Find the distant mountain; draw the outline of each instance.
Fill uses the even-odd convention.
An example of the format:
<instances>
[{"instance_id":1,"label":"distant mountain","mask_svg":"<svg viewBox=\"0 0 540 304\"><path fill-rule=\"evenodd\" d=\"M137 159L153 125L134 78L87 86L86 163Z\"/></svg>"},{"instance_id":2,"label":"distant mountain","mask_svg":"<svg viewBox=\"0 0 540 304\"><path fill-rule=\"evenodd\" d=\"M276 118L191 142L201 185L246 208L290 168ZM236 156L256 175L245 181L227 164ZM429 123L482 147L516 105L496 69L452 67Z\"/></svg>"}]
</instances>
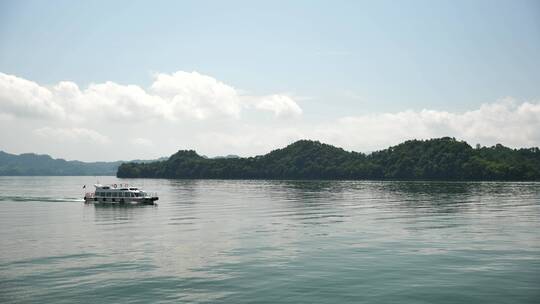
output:
<instances>
[{"instance_id":1,"label":"distant mountain","mask_svg":"<svg viewBox=\"0 0 540 304\"><path fill-rule=\"evenodd\" d=\"M97 175L101 176L108 175L115 175L119 166L126 161L102 162L93 162L67 161L63 159L54 159L48 155L40 155L31 153L27 153L18 155L6 153L0 150L0 176L48 176L46 175L54 176ZM139 163L143 163L157 160L135 160ZM161 161L167 158L162 158Z\"/></svg>"},{"instance_id":2,"label":"distant mountain","mask_svg":"<svg viewBox=\"0 0 540 304\"><path fill-rule=\"evenodd\" d=\"M540 152L539 148L514 149L499 145L474 149L464 141L459 141L453 138L445 137L428 140L413 140L379 151L368 154L346 151L340 148L314 141L300 140L282 149L275 150L265 155L245 158L218 158L211 159L198 155L194 150L181 150L171 156L168 160L145 163L124 163L118 168L117 177L185 178L238 179L423 179L446 180L540 180Z\"/></svg>"},{"instance_id":3,"label":"distant mountain","mask_svg":"<svg viewBox=\"0 0 540 304\"><path fill-rule=\"evenodd\" d=\"M240 158L240 156L229 154L230 155L222 156L209 157L205 155L202 155L203 158L210 159L215 159L232 158Z\"/></svg>"}]
</instances>

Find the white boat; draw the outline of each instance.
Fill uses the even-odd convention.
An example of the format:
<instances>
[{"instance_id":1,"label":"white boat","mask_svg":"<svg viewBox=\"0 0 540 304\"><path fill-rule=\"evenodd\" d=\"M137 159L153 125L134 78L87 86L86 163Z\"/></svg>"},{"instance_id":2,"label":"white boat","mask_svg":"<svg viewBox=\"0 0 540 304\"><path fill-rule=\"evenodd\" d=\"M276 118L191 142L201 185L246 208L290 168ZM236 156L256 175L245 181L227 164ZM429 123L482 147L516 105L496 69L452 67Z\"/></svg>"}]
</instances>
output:
<instances>
[{"instance_id":1,"label":"white boat","mask_svg":"<svg viewBox=\"0 0 540 304\"><path fill-rule=\"evenodd\" d=\"M157 193L150 193L142 190L135 187L131 187L126 184L114 184L108 185L94 184L95 192L87 192L84 197L85 203L104 204L102 203L111 204L142 204L153 205L158 198Z\"/></svg>"}]
</instances>

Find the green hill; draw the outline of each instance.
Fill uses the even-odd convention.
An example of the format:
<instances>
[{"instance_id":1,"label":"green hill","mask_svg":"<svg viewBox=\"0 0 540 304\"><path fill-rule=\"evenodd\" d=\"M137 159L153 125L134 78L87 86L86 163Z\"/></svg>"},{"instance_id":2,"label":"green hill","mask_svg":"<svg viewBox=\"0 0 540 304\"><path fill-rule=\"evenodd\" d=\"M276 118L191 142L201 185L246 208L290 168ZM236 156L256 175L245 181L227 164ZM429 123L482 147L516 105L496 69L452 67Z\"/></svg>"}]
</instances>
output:
<instances>
[{"instance_id":1,"label":"green hill","mask_svg":"<svg viewBox=\"0 0 540 304\"><path fill-rule=\"evenodd\" d=\"M500 145L475 149L465 142L446 137L427 140L413 140L379 151L367 155L362 153L352 152L316 141L300 140L282 149L275 150L265 155L245 158L225 158L211 159L200 156L194 151L179 151L164 161L145 163L124 163L118 168L117 177L144 177L189 179L193 178L228 179L426 179L449 180L540 180L540 152L538 148L522 149L511 149Z\"/></svg>"}]
</instances>

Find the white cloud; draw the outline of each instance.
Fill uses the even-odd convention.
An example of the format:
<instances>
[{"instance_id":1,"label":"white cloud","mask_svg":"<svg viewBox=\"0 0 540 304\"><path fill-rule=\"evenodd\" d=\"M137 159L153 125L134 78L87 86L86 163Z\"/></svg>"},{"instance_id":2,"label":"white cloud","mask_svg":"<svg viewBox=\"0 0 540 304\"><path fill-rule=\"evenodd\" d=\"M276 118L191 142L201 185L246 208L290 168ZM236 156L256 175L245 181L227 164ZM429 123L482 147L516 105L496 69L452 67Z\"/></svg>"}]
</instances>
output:
<instances>
[{"instance_id":1,"label":"white cloud","mask_svg":"<svg viewBox=\"0 0 540 304\"><path fill-rule=\"evenodd\" d=\"M190 73L182 71L178 71L170 75L161 73L155 75L155 79L151 87L151 91L169 101L172 109L175 114L180 116L187 115L199 119L204 119L222 115L237 118L239 118L242 107L239 93L234 88L219 81L214 78L194 72Z\"/></svg>"},{"instance_id":2,"label":"white cloud","mask_svg":"<svg viewBox=\"0 0 540 304\"><path fill-rule=\"evenodd\" d=\"M251 99L259 101L257 109L273 112L277 115L288 114L300 115L302 111L293 99L285 95L257 96L249 97L241 94L234 88L209 76L193 72L178 71L172 74L157 73L149 90L133 85L123 85L111 82L92 84L82 91L75 83L67 81L60 82L49 89L36 83L14 76L0 73L0 114L28 118L42 118L74 121L78 122L103 120L117 123L153 120L181 121L186 119L203 120L215 118L226 118L239 119L243 109L250 108L252 104Z\"/></svg>"},{"instance_id":3,"label":"white cloud","mask_svg":"<svg viewBox=\"0 0 540 304\"><path fill-rule=\"evenodd\" d=\"M92 84L83 92L82 96L78 101L80 105L80 109L84 109L86 114L95 119L103 118L110 121L121 122L129 122L149 120L157 118L174 119L171 113L170 104L165 100L157 96L151 95L137 85L120 85L113 82L107 82L100 84Z\"/></svg>"},{"instance_id":4,"label":"white cloud","mask_svg":"<svg viewBox=\"0 0 540 304\"><path fill-rule=\"evenodd\" d=\"M461 113L454 113L443 111L428 110L387 113L345 117L332 124L319 126L310 132L311 136L354 150L370 151L384 148L390 145L394 145L409 139L425 139L437 137L450 136L467 141L471 144L480 143L484 145L492 145L498 143L514 147L534 146L540 144L540 103L525 102L520 104L510 98L506 98L493 103L485 103L478 109Z\"/></svg>"},{"instance_id":5,"label":"white cloud","mask_svg":"<svg viewBox=\"0 0 540 304\"><path fill-rule=\"evenodd\" d=\"M431 110L407 111L343 117L338 119L311 123L296 120L293 124L244 124L233 130L215 130L209 131L201 130L187 146L208 155L236 154L245 156L263 154L277 148L283 147L299 139L314 139L350 150L362 152L369 152L383 149L410 139L425 139L449 136L466 141L473 146L477 143L488 146L499 143L512 147L525 147L540 146L540 103L526 102L520 103L508 98L492 103L483 104L477 109L461 113Z\"/></svg>"},{"instance_id":6,"label":"white cloud","mask_svg":"<svg viewBox=\"0 0 540 304\"><path fill-rule=\"evenodd\" d=\"M55 118L61 118L65 116L65 111L59 104L53 101L53 95L51 91L46 88L39 86L37 83L10 75L0 73L0 113L21 117L40 118L40 117Z\"/></svg>"},{"instance_id":7,"label":"white cloud","mask_svg":"<svg viewBox=\"0 0 540 304\"><path fill-rule=\"evenodd\" d=\"M65 81L47 87L18 77L0 73L0 141L3 149L17 153L31 151L71 159L97 160L138 159L169 155L180 149L192 149L209 156L235 154L247 156L266 153L300 139L315 139L350 150L366 152L382 149L409 139L423 139L446 136L452 136L473 144L492 145L498 143L513 147L540 146L540 101L519 101L509 98L485 104L465 112L454 112L429 109L359 115L315 120L302 117L303 111L295 101L300 98L276 94L253 96L208 76L197 73L177 72L172 74L156 74L150 88L144 89L135 85L124 85L111 82L92 84L83 89L73 82ZM95 149L88 150L87 142L100 143ZM272 119L293 116L294 120ZM271 119L262 119L265 115Z\"/></svg>"},{"instance_id":8,"label":"white cloud","mask_svg":"<svg viewBox=\"0 0 540 304\"><path fill-rule=\"evenodd\" d=\"M34 134L45 139L55 142L87 143L91 143L106 144L110 142L109 138L97 132L97 131L84 128L58 128L45 127L34 130Z\"/></svg>"},{"instance_id":9,"label":"white cloud","mask_svg":"<svg viewBox=\"0 0 540 304\"><path fill-rule=\"evenodd\" d=\"M296 102L288 96L284 95L270 95L268 96L264 96L256 99L255 108L262 110L273 112L275 116L300 116L303 112L302 110Z\"/></svg>"}]
</instances>

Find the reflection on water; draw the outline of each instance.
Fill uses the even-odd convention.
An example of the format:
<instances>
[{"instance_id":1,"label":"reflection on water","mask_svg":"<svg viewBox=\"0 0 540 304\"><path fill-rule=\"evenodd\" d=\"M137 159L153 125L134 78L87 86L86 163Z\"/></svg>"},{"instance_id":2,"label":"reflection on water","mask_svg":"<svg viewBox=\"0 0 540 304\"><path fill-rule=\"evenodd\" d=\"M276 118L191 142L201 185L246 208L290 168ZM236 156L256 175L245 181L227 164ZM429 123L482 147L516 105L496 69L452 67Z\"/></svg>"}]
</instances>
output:
<instances>
[{"instance_id":1,"label":"reflection on water","mask_svg":"<svg viewBox=\"0 0 540 304\"><path fill-rule=\"evenodd\" d=\"M483 188L487 185L487 183L469 182L438 182L416 181L394 181L392 182L381 182L380 185L383 189L383 191L394 192L400 194L416 194L435 195L439 194L452 195L457 195L468 194Z\"/></svg>"},{"instance_id":2,"label":"reflection on water","mask_svg":"<svg viewBox=\"0 0 540 304\"><path fill-rule=\"evenodd\" d=\"M274 303L385 302L469 302L534 303L539 299L540 247L540 183L495 183L367 181L233 181L209 180L120 180L113 177L102 178L102 183L130 183L160 194L159 206L115 206L83 205L81 184L92 184L92 177L0 177L0 302L55 302L145 303L152 302L269 302Z\"/></svg>"},{"instance_id":3,"label":"reflection on water","mask_svg":"<svg viewBox=\"0 0 540 304\"><path fill-rule=\"evenodd\" d=\"M114 204L85 204L85 207L90 208L94 211L94 217L96 222L116 224L118 223L122 223L136 219L137 215L144 216L147 209L157 208L157 205L149 205L127 204L118 205Z\"/></svg>"}]
</instances>

